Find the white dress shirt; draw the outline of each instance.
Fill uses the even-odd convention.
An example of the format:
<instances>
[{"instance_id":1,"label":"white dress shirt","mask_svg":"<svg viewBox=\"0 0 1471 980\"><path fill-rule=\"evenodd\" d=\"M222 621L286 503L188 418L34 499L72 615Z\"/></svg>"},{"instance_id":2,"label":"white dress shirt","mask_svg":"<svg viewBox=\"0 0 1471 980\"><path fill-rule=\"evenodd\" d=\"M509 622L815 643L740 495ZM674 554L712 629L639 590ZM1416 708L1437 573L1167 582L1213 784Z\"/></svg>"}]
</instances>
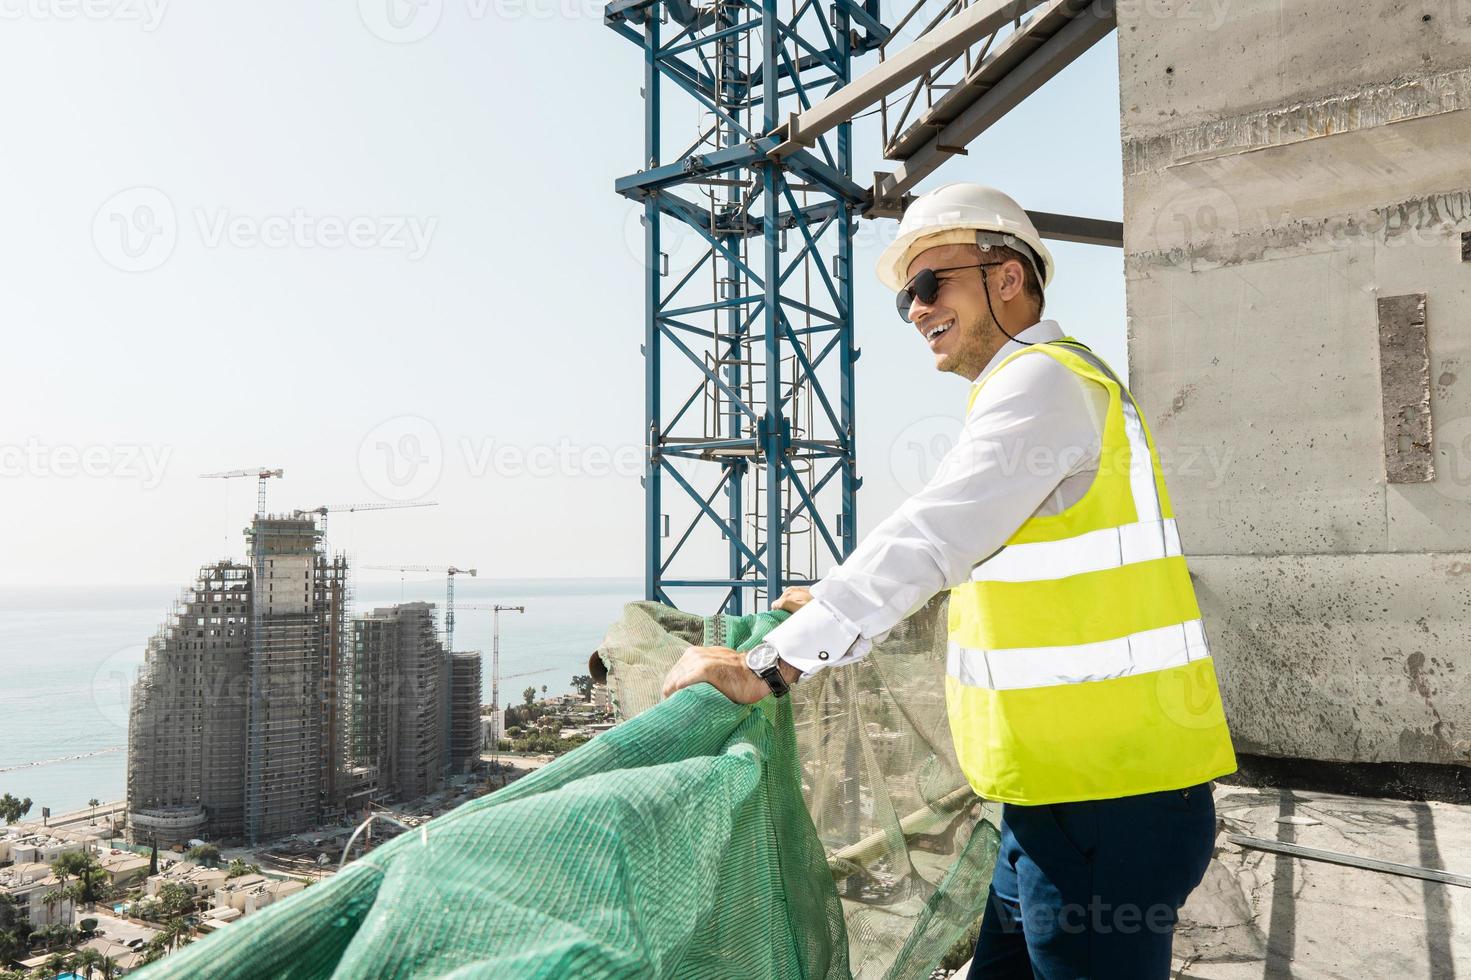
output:
<instances>
[{"instance_id":1,"label":"white dress shirt","mask_svg":"<svg viewBox=\"0 0 1471 980\"><path fill-rule=\"evenodd\" d=\"M870 533L843 562L810 588L814 599L766 636L784 661L801 670L804 679L824 668L856 662L895 626L940 591L967 581L974 566L997 552L1030 516L1058 513L1080 500L1090 487L1099 465L1103 424L1109 402L1105 387L1081 378L1044 353L1016 358L986 383L968 413L955 446L943 458L933 478ZM1061 339L1065 335L1054 321L1044 320L1016 334L1018 339L1036 343ZM994 372L1002 360L1025 346L1008 340L974 381L978 384Z\"/></svg>"}]
</instances>

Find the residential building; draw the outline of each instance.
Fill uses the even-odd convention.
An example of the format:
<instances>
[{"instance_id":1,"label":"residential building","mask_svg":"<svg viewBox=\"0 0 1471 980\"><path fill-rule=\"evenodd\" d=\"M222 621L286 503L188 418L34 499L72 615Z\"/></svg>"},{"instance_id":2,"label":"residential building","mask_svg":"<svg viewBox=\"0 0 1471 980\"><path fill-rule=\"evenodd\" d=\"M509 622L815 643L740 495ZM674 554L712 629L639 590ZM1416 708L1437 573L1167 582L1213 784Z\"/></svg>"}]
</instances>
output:
<instances>
[{"instance_id":1,"label":"residential building","mask_svg":"<svg viewBox=\"0 0 1471 980\"><path fill-rule=\"evenodd\" d=\"M14 902L20 914L36 930L71 922L74 909L71 900L63 896L63 884L46 863L24 862L0 868L0 894L8 895Z\"/></svg>"}]
</instances>

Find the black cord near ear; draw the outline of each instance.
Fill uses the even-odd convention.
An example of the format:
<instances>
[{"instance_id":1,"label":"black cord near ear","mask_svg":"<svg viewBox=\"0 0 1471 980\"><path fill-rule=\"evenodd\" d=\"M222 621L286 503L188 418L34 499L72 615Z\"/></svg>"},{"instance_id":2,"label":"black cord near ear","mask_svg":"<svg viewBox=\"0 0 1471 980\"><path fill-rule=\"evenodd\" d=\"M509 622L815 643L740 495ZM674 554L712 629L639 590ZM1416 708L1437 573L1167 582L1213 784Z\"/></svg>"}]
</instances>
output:
<instances>
[{"instance_id":1,"label":"black cord near ear","mask_svg":"<svg viewBox=\"0 0 1471 980\"><path fill-rule=\"evenodd\" d=\"M1034 342L1022 341L1009 333L1001 324L1000 320L995 315L990 295L988 269L984 268L982 270L984 291L986 296L988 307L988 312L997 328L1013 342L1026 346L1034 345Z\"/></svg>"}]
</instances>

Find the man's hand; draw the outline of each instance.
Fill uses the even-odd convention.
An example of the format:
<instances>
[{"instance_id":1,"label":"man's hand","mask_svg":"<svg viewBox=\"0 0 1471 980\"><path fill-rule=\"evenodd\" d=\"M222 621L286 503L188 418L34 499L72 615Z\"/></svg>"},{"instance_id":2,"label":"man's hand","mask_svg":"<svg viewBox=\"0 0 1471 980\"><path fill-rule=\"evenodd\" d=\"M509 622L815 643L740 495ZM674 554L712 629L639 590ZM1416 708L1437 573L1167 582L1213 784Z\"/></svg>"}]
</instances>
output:
<instances>
[{"instance_id":1,"label":"man's hand","mask_svg":"<svg viewBox=\"0 0 1471 980\"><path fill-rule=\"evenodd\" d=\"M690 646L667 674L663 684L662 695L665 699L680 689L702 682L708 682L733 702L743 704L754 704L772 693L765 681L746 665L745 655L727 647L704 647ZM782 663L782 673L792 684L795 680L796 669Z\"/></svg>"},{"instance_id":2,"label":"man's hand","mask_svg":"<svg viewBox=\"0 0 1471 980\"><path fill-rule=\"evenodd\" d=\"M667 674L663 685L662 694L665 699L680 689L707 681L733 702L751 705L772 693L767 684L745 664L745 655L727 647L706 647L690 646Z\"/></svg>"},{"instance_id":3,"label":"man's hand","mask_svg":"<svg viewBox=\"0 0 1471 980\"><path fill-rule=\"evenodd\" d=\"M808 588L801 586L790 586L784 590L782 594L772 605L772 609L794 613L811 601L812 596Z\"/></svg>"}]
</instances>

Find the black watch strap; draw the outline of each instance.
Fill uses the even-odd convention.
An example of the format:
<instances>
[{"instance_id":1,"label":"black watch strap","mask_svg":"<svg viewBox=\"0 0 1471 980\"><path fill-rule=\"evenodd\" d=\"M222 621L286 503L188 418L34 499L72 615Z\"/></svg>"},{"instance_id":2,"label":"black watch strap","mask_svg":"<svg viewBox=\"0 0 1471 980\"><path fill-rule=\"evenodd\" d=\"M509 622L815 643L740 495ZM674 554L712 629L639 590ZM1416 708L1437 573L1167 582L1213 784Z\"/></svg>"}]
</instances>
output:
<instances>
[{"instance_id":1,"label":"black watch strap","mask_svg":"<svg viewBox=\"0 0 1471 980\"><path fill-rule=\"evenodd\" d=\"M775 696L779 698L784 696L789 692L790 688L781 673L779 661L758 674L767 684Z\"/></svg>"}]
</instances>

